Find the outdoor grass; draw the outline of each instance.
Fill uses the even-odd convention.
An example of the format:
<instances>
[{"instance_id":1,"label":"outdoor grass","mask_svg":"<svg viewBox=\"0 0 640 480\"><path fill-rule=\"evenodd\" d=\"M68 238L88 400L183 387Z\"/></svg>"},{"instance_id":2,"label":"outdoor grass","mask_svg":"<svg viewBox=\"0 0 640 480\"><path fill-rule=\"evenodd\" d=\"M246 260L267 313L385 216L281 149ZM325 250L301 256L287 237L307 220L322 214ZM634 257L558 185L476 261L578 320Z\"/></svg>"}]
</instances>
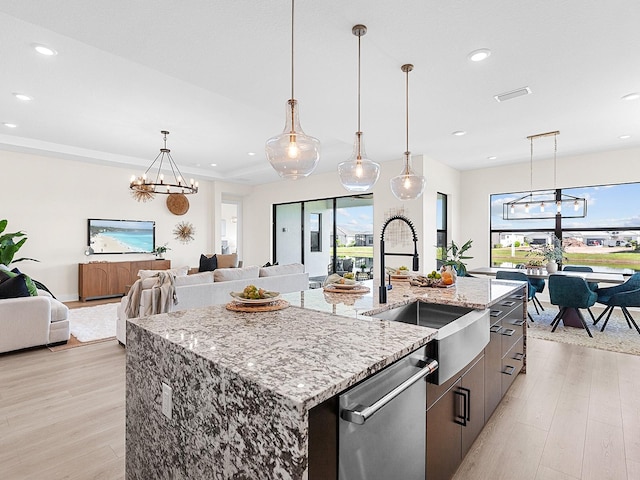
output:
<instances>
[{"instance_id":1,"label":"outdoor grass","mask_svg":"<svg viewBox=\"0 0 640 480\"><path fill-rule=\"evenodd\" d=\"M345 246L341 247L337 247L337 257L366 258L373 258L373 246L356 246L348 247Z\"/></svg>"},{"instance_id":2,"label":"outdoor grass","mask_svg":"<svg viewBox=\"0 0 640 480\"><path fill-rule=\"evenodd\" d=\"M607 252L604 246L604 253L589 253L567 252L564 256L568 259L563 263L570 264L600 266L605 266L615 268L621 268L640 269L640 250L620 252ZM492 260L493 264L500 264L505 262L520 263L526 264L529 260L540 257L529 255L530 251L528 248L515 249L515 256L511 256L511 248L497 248L492 250Z\"/></svg>"}]
</instances>

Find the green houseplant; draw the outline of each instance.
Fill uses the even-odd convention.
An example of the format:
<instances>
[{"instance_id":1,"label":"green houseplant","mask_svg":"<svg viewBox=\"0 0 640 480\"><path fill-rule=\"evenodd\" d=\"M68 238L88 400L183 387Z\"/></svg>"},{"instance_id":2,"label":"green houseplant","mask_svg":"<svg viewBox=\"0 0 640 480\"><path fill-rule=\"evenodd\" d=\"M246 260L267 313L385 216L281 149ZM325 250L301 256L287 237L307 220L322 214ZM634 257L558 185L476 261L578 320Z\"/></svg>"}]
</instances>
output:
<instances>
[{"instance_id":1,"label":"green houseplant","mask_svg":"<svg viewBox=\"0 0 640 480\"><path fill-rule=\"evenodd\" d=\"M156 247L153 252L158 258L162 258L165 252L166 253L171 248L167 247L168 243L168 242L163 245L159 246Z\"/></svg>"},{"instance_id":2,"label":"green houseplant","mask_svg":"<svg viewBox=\"0 0 640 480\"><path fill-rule=\"evenodd\" d=\"M16 259L14 261L14 256L27 240L26 234L21 231L10 233L3 233L7 226L8 220L4 219L0 221L0 263L8 266L9 264L27 260L38 261L34 259L25 257ZM16 239L21 239L17 241Z\"/></svg>"},{"instance_id":3,"label":"green houseplant","mask_svg":"<svg viewBox=\"0 0 640 480\"><path fill-rule=\"evenodd\" d=\"M467 271L466 264L462 260L472 259L473 257L464 254L472 247L472 239L470 239L460 247L453 240L443 253L442 264L444 266L452 266L456 271L459 276L467 276Z\"/></svg>"},{"instance_id":4,"label":"green houseplant","mask_svg":"<svg viewBox=\"0 0 640 480\"><path fill-rule=\"evenodd\" d=\"M555 273L558 269L558 265L561 265L566 259L565 255L566 253L561 240L557 238L557 236L553 235L551 243L546 244L538 248L533 246L530 254L534 256L543 257L546 261L546 268L549 273Z\"/></svg>"}]
</instances>

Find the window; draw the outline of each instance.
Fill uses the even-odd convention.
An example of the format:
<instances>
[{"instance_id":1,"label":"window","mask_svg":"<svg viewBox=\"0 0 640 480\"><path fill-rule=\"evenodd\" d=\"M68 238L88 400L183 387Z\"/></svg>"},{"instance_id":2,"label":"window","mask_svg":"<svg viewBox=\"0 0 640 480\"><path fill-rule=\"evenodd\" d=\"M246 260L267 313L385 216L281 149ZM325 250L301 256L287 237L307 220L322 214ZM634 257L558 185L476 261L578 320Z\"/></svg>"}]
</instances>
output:
<instances>
[{"instance_id":1,"label":"window","mask_svg":"<svg viewBox=\"0 0 640 480\"><path fill-rule=\"evenodd\" d=\"M310 235L310 252L318 252L322 251L321 246L321 213L311 213L309 221Z\"/></svg>"},{"instance_id":2,"label":"window","mask_svg":"<svg viewBox=\"0 0 640 480\"><path fill-rule=\"evenodd\" d=\"M437 237L436 241L437 253L437 258L441 259L444 257L446 250L448 233L447 230L447 195L442 193L437 193L436 214L436 219ZM438 267L441 267L441 260L438 261Z\"/></svg>"},{"instance_id":3,"label":"window","mask_svg":"<svg viewBox=\"0 0 640 480\"><path fill-rule=\"evenodd\" d=\"M549 219L522 219L504 220L503 215L503 204L516 198L521 197L523 193L497 194L491 195L491 266L512 266L522 263L526 263L531 244L549 243L554 234L563 240L568 264L590 266L597 271L615 271L629 274L640 270L640 251L638 244L640 237L640 208L635 200L640 197L640 183L624 184L558 189L555 195L562 194L586 199L588 206L585 217L579 218L563 218L558 215Z\"/></svg>"}]
</instances>

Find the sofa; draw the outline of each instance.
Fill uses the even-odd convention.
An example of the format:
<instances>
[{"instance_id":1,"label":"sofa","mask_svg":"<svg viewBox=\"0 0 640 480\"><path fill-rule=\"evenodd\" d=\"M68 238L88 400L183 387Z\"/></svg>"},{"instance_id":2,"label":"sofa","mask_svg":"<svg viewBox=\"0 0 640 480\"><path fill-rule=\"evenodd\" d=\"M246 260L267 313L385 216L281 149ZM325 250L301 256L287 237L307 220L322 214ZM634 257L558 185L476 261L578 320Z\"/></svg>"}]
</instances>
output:
<instances>
[{"instance_id":1,"label":"sofa","mask_svg":"<svg viewBox=\"0 0 640 480\"><path fill-rule=\"evenodd\" d=\"M178 311L218 304L227 304L231 299L230 292L241 291L248 285L254 285L261 288L282 293L287 293L305 290L309 289L309 275L304 270L304 264L290 264L265 267L252 266L237 268L220 268L210 271L187 274L182 275L182 270L172 279L178 303L171 305L168 311ZM138 311L139 318L153 313L154 296L159 294L155 276L138 279L140 285ZM126 345L126 329L127 311L130 299L130 294L121 299L118 309L117 331L116 335L118 340L122 345Z\"/></svg>"},{"instance_id":2,"label":"sofa","mask_svg":"<svg viewBox=\"0 0 640 480\"><path fill-rule=\"evenodd\" d=\"M70 327L68 317L68 307L52 297L49 293L43 290L37 290L38 295L25 297L0 299L0 353L37 346L65 343L70 339Z\"/></svg>"}]
</instances>

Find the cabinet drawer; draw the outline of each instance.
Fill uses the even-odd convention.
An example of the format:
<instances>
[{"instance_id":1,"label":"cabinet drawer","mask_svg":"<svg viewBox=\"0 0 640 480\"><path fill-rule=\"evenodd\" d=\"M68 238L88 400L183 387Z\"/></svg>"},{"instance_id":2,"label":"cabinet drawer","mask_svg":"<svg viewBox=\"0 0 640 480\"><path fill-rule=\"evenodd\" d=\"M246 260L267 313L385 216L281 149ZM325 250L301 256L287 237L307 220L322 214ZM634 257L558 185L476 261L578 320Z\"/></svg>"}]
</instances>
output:
<instances>
[{"instance_id":1,"label":"cabinet drawer","mask_svg":"<svg viewBox=\"0 0 640 480\"><path fill-rule=\"evenodd\" d=\"M520 338L507 353L502 359L501 384L502 395L503 397L521 370L524 362L524 338L520 336Z\"/></svg>"},{"instance_id":2,"label":"cabinet drawer","mask_svg":"<svg viewBox=\"0 0 640 480\"><path fill-rule=\"evenodd\" d=\"M490 322L492 325L501 320L507 316L511 314L516 310L522 311L522 299L512 298L508 298L504 299L490 307Z\"/></svg>"},{"instance_id":3,"label":"cabinet drawer","mask_svg":"<svg viewBox=\"0 0 640 480\"><path fill-rule=\"evenodd\" d=\"M524 320L521 316L521 312L512 312L515 313L520 313L520 318L515 317L515 315L511 315L505 318L503 318L500 324L500 328L499 333L501 337L501 350L502 348L501 356L504 356L523 335L523 328Z\"/></svg>"}]
</instances>

